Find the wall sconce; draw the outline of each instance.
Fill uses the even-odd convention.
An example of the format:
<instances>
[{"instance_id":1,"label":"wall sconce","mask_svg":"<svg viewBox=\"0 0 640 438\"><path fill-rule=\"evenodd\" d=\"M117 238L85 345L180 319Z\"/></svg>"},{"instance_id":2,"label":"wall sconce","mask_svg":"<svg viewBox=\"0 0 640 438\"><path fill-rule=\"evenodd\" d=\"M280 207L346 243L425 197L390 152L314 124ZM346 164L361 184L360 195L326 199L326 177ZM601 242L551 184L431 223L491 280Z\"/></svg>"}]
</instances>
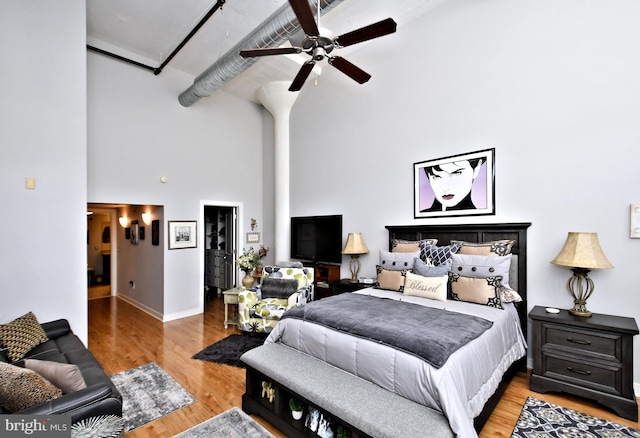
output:
<instances>
[{"instance_id":1,"label":"wall sconce","mask_svg":"<svg viewBox=\"0 0 640 438\"><path fill-rule=\"evenodd\" d=\"M121 216L119 219L119 223L123 228L127 228L128 224L128 218L125 216Z\"/></svg>"},{"instance_id":2,"label":"wall sconce","mask_svg":"<svg viewBox=\"0 0 640 438\"><path fill-rule=\"evenodd\" d=\"M361 233L349 233L344 249L342 250L342 254L351 255L351 259L349 264L352 275L350 282L353 283L358 283L358 275L360 267L359 255L367 254L369 251L364 241Z\"/></svg>"},{"instance_id":3,"label":"wall sconce","mask_svg":"<svg viewBox=\"0 0 640 438\"><path fill-rule=\"evenodd\" d=\"M564 246L556 258L550 263L571 268L574 274L568 281L567 286L574 300L574 307L568 312L574 315L588 317L593 314L586 308L587 299L593 294L594 287L593 281L587 275L591 269L604 269L613 268L613 265L609 262L600 246L597 233L573 232L569 232Z\"/></svg>"},{"instance_id":4,"label":"wall sconce","mask_svg":"<svg viewBox=\"0 0 640 438\"><path fill-rule=\"evenodd\" d=\"M147 225L149 225L151 222L151 213L146 212L148 213L142 213L142 221Z\"/></svg>"}]
</instances>

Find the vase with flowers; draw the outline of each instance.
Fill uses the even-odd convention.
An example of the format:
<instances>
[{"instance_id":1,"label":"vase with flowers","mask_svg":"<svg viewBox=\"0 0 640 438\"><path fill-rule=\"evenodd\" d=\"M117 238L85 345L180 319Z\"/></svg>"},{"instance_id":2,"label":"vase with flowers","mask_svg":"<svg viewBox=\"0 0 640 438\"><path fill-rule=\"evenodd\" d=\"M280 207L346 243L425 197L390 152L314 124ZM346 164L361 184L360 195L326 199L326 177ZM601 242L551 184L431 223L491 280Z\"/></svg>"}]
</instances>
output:
<instances>
[{"instance_id":1,"label":"vase with flowers","mask_svg":"<svg viewBox=\"0 0 640 438\"><path fill-rule=\"evenodd\" d=\"M247 249L236 260L238 267L245 273L245 277L242 279L242 283L245 288L250 288L253 284L254 280L250 273L261 263L261 258L258 253L256 253L252 248Z\"/></svg>"}]
</instances>

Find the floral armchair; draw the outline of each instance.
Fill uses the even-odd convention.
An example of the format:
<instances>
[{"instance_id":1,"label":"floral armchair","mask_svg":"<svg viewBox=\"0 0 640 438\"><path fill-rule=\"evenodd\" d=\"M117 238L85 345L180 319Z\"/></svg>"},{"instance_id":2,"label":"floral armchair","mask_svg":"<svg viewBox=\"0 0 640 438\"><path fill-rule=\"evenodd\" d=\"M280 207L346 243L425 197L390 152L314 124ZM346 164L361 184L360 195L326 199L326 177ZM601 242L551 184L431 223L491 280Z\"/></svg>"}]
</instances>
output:
<instances>
[{"instance_id":1,"label":"floral armchair","mask_svg":"<svg viewBox=\"0 0 640 438\"><path fill-rule=\"evenodd\" d=\"M243 331L258 333L269 333L277 325L285 311L291 308L306 304L313 296L314 272L313 268L299 267L265 266L261 280L257 288L241 291L238 295L239 329Z\"/></svg>"}]
</instances>

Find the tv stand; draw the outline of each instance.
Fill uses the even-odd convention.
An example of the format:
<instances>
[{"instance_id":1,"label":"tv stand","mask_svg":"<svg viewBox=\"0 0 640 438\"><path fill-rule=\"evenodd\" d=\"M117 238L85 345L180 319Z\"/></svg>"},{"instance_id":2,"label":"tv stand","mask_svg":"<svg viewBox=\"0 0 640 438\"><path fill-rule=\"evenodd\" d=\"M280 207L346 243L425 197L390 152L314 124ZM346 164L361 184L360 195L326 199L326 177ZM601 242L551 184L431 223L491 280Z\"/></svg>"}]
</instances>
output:
<instances>
[{"instance_id":1,"label":"tv stand","mask_svg":"<svg viewBox=\"0 0 640 438\"><path fill-rule=\"evenodd\" d=\"M337 265L322 263L313 263L309 266L314 268L314 289L315 293L314 300L325 298L331 295L330 283L340 280L340 269L341 265Z\"/></svg>"}]
</instances>

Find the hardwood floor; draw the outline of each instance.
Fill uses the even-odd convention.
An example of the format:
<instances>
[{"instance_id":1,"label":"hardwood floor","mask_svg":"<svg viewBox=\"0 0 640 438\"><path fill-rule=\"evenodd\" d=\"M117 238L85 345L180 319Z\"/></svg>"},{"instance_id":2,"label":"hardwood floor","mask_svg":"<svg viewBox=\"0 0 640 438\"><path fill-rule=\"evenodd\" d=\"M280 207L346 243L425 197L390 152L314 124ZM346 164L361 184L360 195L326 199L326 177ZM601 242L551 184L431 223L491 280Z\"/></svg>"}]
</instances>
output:
<instances>
[{"instance_id":1,"label":"hardwood floor","mask_svg":"<svg viewBox=\"0 0 640 438\"><path fill-rule=\"evenodd\" d=\"M158 437L170 437L202 422L234 406L241 406L241 397L244 392L245 373L243 369L191 359L192 355L209 345L233 333L241 333L234 327L223 329L224 307L221 297L208 301L205 314L164 323L123 301L113 297L89 300L89 347L110 375L154 361L190 392L197 400L194 404L179 410L127 434L127 438ZM619 417L610 411L586 400L557 394L538 394L528 390L528 376L523 373L514 378L492 415L480 434L480 438L497 437L510 437L524 402L528 395L639 429L640 424ZM285 437L262 418L253 417L277 437Z\"/></svg>"}]
</instances>

